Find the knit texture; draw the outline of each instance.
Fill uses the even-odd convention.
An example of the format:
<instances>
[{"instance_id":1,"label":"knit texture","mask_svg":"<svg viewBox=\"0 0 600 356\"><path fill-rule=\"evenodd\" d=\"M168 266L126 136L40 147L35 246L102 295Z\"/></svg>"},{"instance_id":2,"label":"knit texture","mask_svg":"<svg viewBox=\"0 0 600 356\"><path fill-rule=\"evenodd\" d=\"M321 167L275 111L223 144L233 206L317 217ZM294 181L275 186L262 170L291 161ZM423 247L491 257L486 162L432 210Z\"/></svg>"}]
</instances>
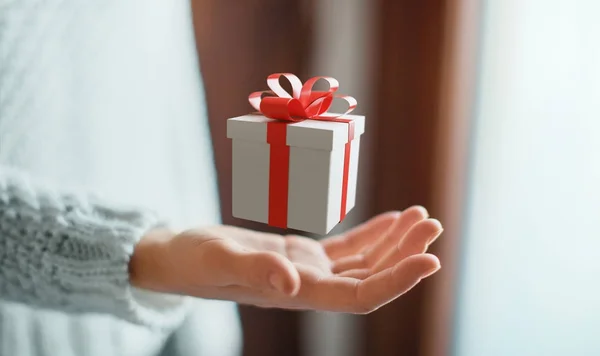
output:
<instances>
[{"instance_id":1,"label":"knit texture","mask_svg":"<svg viewBox=\"0 0 600 356\"><path fill-rule=\"evenodd\" d=\"M161 298L144 298L149 292L136 291L129 285L128 264L134 245L145 232L152 228L162 224L154 213L111 204L81 192L62 192L32 180L28 176L10 168L0 166L0 297L6 299L69 312L93 312L110 313L132 322L161 327L172 327L181 320L182 298L173 296Z\"/></svg>"},{"instance_id":2,"label":"knit texture","mask_svg":"<svg viewBox=\"0 0 600 356\"><path fill-rule=\"evenodd\" d=\"M166 219L174 230L220 223L220 213L217 186L202 80L199 69L189 0L0 0L0 166L3 207L0 214L0 356L155 356L161 352L168 336L175 335L181 350L168 356L238 355L242 337L234 303L187 298L183 308L178 298L134 289L127 285L126 263L133 245L145 229ZM181 311L186 310L184 323L178 324ZM149 209L162 218L158 221Z\"/></svg>"}]
</instances>

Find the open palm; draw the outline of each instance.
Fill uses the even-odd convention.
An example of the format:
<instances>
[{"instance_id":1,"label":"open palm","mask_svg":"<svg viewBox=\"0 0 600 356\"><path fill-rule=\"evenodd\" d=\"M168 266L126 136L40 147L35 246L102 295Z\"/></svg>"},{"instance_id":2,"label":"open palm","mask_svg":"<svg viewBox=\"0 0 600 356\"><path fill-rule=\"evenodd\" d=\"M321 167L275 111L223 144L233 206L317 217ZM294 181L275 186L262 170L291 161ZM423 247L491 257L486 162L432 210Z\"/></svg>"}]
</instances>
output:
<instances>
[{"instance_id":1,"label":"open palm","mask_svg":"<svg viewBox=\"0 0 600 356\"><path fill-rule=\"evenodd\" d=\"M344 234L319 241L297 236L284 236L253 231L229 226L219 226L206 229L190 230L174 237L170 255L176 256L171 263L178 266L179 293L206 298L228 300L264 307L358 313L368 313L391 301L408 291L423 278L432 274L439 269L439 261L435 256L425 253L429 244L441 234L442 228L438 221L427 217L427 211L421 207L412 207L403 212L388 212L378 216Z\"/></svg>"}]
</instances>

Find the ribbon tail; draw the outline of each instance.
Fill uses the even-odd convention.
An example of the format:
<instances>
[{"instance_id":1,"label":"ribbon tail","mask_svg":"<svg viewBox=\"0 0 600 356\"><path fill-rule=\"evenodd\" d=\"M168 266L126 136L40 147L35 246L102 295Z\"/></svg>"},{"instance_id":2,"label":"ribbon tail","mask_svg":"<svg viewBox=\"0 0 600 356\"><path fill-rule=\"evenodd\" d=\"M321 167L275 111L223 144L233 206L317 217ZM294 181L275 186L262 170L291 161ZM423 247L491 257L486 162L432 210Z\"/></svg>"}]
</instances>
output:
<instances>
[{"instance_id":1,"label":"ribbon tail","mask_svg":"<svg viewBox=\"0 0 600 356\"><path fill-rule=\"evenodd\" d=\"M335 98L339 98L345 100L348 104L349 106L347 110L342 114L327 113L327 112L320 114L318 117L310 118L314 120L332 121L336 121L336 119L344 116L349 114L350 113L356 108L357 104L357 103L356 99L350 96L344 96L336 95Z\"/></svg>"}]
</instances>

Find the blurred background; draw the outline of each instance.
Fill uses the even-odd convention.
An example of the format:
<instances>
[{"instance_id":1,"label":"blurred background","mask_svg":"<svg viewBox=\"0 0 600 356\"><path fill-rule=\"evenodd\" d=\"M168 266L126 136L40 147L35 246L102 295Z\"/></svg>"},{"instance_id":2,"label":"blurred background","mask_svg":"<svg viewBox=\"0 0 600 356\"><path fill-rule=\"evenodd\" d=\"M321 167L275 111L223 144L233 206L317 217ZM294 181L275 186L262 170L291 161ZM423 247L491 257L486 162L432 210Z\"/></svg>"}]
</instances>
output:
<instances>
[{"instance_id":1,"label":"blurred background","mask_svg":"<svg viewBox=\"0 0 600 356\"><path fill-rule=\"evenodd\" d=\"M445 225L445 234L432 248L442 261L442 270L399 300L366 317L242 308L246 356L318 356L407 355L411 356L600 355L600 233L597 226L600 216L600 2L589 0L249 0L241 1L193 0L196 36L206 88L219 175L223 217L226 223L265 230L262 226L231 218L231 144L226 138L226 119L249 112L248 93L266 88L266 75L276 72L294 72L303 80L315 75L335 76L341 83L340 91L358 98L358 113L367 115L367 127L362 144L357 207L333 233L342 231L380 212L421 204Z\"/></svg>"}]
</instances>

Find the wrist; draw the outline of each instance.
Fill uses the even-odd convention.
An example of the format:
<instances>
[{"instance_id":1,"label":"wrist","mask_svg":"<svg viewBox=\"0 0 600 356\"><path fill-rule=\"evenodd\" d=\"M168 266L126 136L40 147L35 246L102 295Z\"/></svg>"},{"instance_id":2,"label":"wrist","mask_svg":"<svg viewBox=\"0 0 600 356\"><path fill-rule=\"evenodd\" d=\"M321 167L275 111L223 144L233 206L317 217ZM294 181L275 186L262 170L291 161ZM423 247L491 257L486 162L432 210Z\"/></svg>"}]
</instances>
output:
<instances>
[{"instance_id":1,"label":"wrist","mask_svg":"<svg viewBox=\"0 0 600 356\"><path fill-rule=\"evenodd\" d=\"M168 251L169 242L175 235L174 231L164 228L157 228L149 231L145 234L135 246L134 250L129 262L129 278L132 285L139 288L161 292L170 292L169 283L172 269L169 262Z\"/></svg>"}]
</instances>

